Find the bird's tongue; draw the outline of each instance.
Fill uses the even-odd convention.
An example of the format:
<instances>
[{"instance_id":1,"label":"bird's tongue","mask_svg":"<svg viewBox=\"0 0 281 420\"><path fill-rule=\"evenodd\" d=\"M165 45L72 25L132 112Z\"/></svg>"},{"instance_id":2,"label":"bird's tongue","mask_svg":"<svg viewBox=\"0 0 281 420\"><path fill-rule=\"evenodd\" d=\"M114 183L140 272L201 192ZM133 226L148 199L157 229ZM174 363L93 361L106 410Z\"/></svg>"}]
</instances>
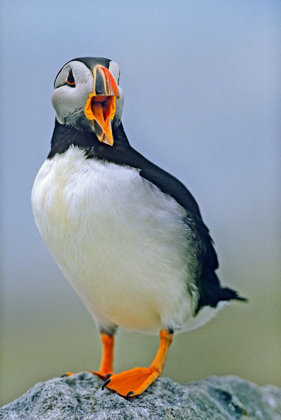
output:
<instances>
[{"instance_id":1,"label":"bird's tongue","mask_svg":"<svg viewBox=\"0 0 281 420\"><path fill-rule=\"evenodd\" d=\"M90 118L94 126L95 132L99 140L104 143L108 144L112 146L114 141L113 142L113 138L111 124L112 119L114 118L116 106L116 100L115 96L96 96L92 95L89 99L89 102L86 113L87 112L92 114Z\"/></svg>"}]
</instances>

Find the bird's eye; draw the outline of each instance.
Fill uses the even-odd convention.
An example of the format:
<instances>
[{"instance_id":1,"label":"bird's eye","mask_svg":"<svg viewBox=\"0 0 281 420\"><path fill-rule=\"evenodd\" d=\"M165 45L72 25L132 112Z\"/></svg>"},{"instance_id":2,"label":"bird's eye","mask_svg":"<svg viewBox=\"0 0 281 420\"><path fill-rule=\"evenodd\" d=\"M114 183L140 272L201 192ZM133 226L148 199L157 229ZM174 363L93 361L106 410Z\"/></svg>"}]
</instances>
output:
<instances>
[{"instance_id":1,"label":"bird's eye","mask_svg":"<svg viewBox=\"0 0 281 420\"><path fill-rule=\"evenodd\" d=\"M68 75L66 82L66 84L72 87L75 87L76 85L76 84L73 74L72 69L70 69Z\"/></svg>"}]
</instances>

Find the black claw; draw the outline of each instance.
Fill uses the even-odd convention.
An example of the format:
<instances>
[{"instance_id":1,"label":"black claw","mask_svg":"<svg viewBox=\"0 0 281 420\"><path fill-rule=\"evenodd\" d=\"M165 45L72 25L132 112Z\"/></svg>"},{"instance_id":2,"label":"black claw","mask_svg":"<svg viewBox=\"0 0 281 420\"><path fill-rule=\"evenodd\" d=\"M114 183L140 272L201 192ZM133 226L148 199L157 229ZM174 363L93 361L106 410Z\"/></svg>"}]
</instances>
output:
<instances>
[{"instance_id":1,"label":"black claw","mask_svg":"<svg viewBox=\"0 0 281 420\"><path fill-rule=\"evenodd\" d=\"M69 376L65 373L66 374L62 374L60 377L62 378L67 377Z\"/></svg>"},{"instance_id":2,"label":"black claw","mask_svg":"<svg viewBox=\"0 0 281 420\"><path fill-rule=\"evenodd\" d=\"M107 384L109 384L111 382L111 378L110 378L106 380L102 386L102 389L103 391Z\"/></svg>"},{"instance_id":3,"label":"black claw","mask_svg":"<svg viewBox=\"0 0 281 420\"><path fill-rule=\"evenodd\" d=\"M107 379L108 378L109 378L113 375L109 373L105 375Z\"/></svg>"},{"instance_id":4,"label":"black claw","mask_svg":"<svg viewBox=\"0 0 281 420\"><path fill-rule=\"evenodd\" d=\"M134 393L134 391L130 391L129 393L128 391L127 397L129 397L133 395Z\"/></svg>"}]
</instances>

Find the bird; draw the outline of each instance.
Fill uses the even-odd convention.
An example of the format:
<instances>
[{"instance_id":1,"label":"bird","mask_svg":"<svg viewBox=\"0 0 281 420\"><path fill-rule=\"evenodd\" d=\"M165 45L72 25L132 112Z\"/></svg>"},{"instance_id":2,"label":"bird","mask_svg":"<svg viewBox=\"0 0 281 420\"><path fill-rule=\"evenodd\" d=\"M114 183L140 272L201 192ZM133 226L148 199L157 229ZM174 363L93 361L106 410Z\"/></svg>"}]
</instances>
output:
<instances>
[{"instance_id":1,"label":"bird","mask_svg":"<svg viewBox=\"0 0 281 420\"><path fill-rule=\"evenodd\" d=\"M129 399L140 395L162 374L167 353L174 335L196 329L211 319L219 309L233 300L246 301L236 291L222 286L217 275L218 259L210 233L202 218L198 204L190 192L179 180L147 159L130 145L122 123L124 95L119 83L120 75L119 64L107 58L82 57L66 62L55 78L52 102L56 115L50 151L35 179L32 191L32 206L36 225L49 250L63 273L77 293L92 316L100 333L102 348L102 356L99 371L90 371L104 380L103 387ZM160 342L156 355L149 367L138 367L119 373L114 373L113 366L115 333L119 328L152 335L159 334Z\"/></svg>"}]
</instances>

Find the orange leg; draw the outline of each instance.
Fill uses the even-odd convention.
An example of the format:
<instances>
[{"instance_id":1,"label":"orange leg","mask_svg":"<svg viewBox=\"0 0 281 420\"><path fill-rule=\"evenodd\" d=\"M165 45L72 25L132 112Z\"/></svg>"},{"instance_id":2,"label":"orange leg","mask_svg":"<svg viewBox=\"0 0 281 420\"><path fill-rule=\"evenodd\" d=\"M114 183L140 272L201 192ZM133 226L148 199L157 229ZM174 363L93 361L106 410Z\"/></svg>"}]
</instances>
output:
<instances>
[{"instance_id":1,"label":"orange leg","mask_svg":"<svg viewBox=\"0 0 281 420\"><path fill-rule=\"evenodd\" d=\"M90 372L95 374L101 378L101 379L106 380L113 374L113 357L114 341L114 337L106 334L107 333L102 333L101 336L101 340L103 349L102 358L99 371L90 371ZM71 376L75 373L71 372L68 372L64 374L63 373L62 377L66 377Z\"/></svg>"},{"instance_id":2,"label":"orange leg","mask_svg":"<svg viewBox=\"0 0 281 420\"><path fill-rule=\"evenodd\" d=\"M91 372L97 375L102 379L105 380L109 378L113 373L113 357L114 341L114 337L106 334L107 333L103 333L102 332L101 339L103 350L102 358L99 371L93 371Z\"/></svg>"},{"instance_id":3,"label":"orange leg","mask_svg":"<svg viewBox=\"0 0 281 420\"><path fill-rule=\"evenodd\" d=\"M126 397L133 397L141 394L159 377L163 370L168 349L172 341L173 334L166 330L160 330L160 345L155 358L149 368L143 368L137 367L119 374L113 375L105 382L104 386L111 390L116 391L120 395Z\"/></svg>"}]
</instances>

